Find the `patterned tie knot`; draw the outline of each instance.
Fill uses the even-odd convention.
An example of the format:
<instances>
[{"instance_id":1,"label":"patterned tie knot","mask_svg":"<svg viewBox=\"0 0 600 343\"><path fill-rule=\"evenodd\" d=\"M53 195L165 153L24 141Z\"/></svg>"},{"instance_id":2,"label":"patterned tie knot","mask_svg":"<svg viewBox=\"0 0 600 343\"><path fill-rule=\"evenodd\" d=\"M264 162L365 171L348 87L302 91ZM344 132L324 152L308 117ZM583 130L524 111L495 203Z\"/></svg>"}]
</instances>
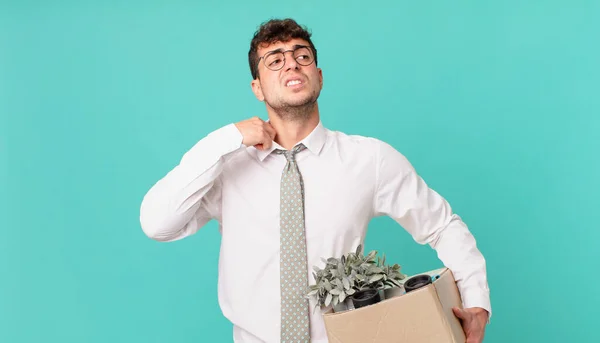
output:
<instances>
[{"instance_id":1,"label":"patterned tie knot","mask_svg":"<svg viewBox=\"0 0 600 343\"><path fill-rule=\"evenodd\" d=\"M279 154L283 154L286 158L288 162L295 162L295 155L299 152L307 148L302 143L297 145L291 150L287 150L277 149L276 148L275 153Z\"/></svg>"}]
</instances>

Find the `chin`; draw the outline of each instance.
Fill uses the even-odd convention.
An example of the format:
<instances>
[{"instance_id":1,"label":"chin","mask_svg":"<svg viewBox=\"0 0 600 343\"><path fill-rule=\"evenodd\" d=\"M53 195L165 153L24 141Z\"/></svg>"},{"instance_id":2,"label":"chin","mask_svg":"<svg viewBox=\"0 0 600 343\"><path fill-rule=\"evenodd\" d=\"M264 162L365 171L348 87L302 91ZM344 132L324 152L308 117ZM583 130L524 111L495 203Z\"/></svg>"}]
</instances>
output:
<instances>
[{"instance_id":1,"label":"chin","mask_svg":"<svg viewBox=\"0 0 600 343\"><path fill-rule=\"evenodd\" d=\"M311 93L307 92L300 92L293 94L285 94L287 95L280 94L272 99L266 99L265 101L267 105L275 110L284 110L299 109L312 106L316 101L319 95L319 91Z\"/></svg>"},{"instance_id":2,"label":"chin","mask_svg":"<svg viewBox=\"0 0 600 343\"><path fill-rule=\"evenodd\" d=\"M317 94L298 94L295 96L291 96L283 99L283 103L288 106L304 106L313 103L317 100L318 96L318 92Z\"/></svg>"},{"instance_id":3,"label":"chin","mask_svg":"<svg viewBox=\"0 0 600 343\"><path fill-rule=\"evenodd\" d=\"M301 99L296 99L285 101L284 104L287 107L300 107L305 106L314 102L315 101L311 98L305 98Z\"/></svg>"}]
</instances>

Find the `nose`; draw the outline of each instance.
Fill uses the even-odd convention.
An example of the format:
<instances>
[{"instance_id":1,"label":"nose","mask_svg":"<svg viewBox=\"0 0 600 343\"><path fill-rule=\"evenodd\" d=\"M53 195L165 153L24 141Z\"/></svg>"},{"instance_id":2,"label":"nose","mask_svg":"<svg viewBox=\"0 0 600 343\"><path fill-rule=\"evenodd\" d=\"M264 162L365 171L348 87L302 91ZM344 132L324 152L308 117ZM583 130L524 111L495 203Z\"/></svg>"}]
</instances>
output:
<instances>
[{"instance_id":1,"label":"nose","mask_svg":"<svg viewBox=\"0 0 600 343\"><path fill-rule=\"evenodd\" d=\"M285 57L285 70L298 69L299 64L297 62L294 57L294 55L293 51L287 51L283 54L285 54L289 53L289 55Z\"/></svg>"}]
</instances>

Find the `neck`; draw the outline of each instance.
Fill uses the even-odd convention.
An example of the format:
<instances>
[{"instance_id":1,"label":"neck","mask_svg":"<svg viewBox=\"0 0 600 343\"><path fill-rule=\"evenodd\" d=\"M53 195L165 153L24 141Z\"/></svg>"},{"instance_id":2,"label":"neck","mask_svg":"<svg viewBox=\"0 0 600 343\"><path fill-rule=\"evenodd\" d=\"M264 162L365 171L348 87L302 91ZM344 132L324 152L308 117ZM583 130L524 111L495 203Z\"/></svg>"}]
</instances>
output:
<instances>
[{"instance_id":1,"label":"neck","mask_svg":"<svg viewBox=\"0 0 600 343\"><path fill-rule=\"evenodd\" d=\"M286 111L286 113L278 113L270 109L268 114L270 123L275 130L276 134L274 141L287 150L291 150L296 145L310 134L319 123L320 119L318 108L318 104L314 103L314 107L308 111L300 112L299 109L290 109L292 110L296 110L297 113Z\"/></svg>"}]
</instances>

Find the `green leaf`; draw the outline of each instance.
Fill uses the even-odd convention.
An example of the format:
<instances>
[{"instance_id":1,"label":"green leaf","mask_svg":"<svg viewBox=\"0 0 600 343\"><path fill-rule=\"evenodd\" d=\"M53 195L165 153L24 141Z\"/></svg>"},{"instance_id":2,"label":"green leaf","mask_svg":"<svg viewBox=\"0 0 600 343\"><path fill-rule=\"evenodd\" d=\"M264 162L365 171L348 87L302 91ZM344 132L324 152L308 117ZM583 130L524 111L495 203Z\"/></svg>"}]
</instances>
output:
<instances>
[{"instance_id":1,"label":"green leaf","mask_svg":"<svg viewBox=\"0 0 600 343\"><path fill-rule=\"evenodd\" d=\"M362 244L360 244L357 246L356 253L357 256L361 254L362 250Z\"/></svg>"},{"instance_id":2,"label":"green leaf","mask_svg":"<svg viewBox=\"0 0 600 343\"><path fill-rule=\"evenodd\" d=\"M346 268L343 269L338 271L339 273L338 277L339 276L341 278L343 278L347 276Z\"/></svg>"},{"instance_id":3,"label":"green leaf","mask_svg":"<svg viewBox=\"0 0 600 343\"><path fill-rule=\"evenodd\" d=\"M346 290L350 289L350 284L348 278L344 278L343 280L342 278L343 285Z\"/></svg>"},{"instance_id":4,"label":"green leaf","mask_svg":"<svg viewBox=\"0 0 600 343\"><path fill-rule=\"evenodd\" d=\"M329 292L332 294L335 295L339 295L344 292L342 291L340 291L340 290L336 288L337 289L333 289Z\"/></svg>"},{"instance_id":5,"label":"green leaf","mask_svg":"<svg viewBox=\"0 0 600 343\"><path fill-rule=\"evenodd\" d=\"M367 256L366 259L368 260L372 260L377 255L377 251L375 250L371 251Z\"/></svg>"},{"instance_id":6,"label":"green leaf","mask_svg":"<svg viewBox=\"0 0 600 343\"><path fill-rule=\"evenodd\" d=\"M329 292L325 300L325 306L329 306L330 302L331 304L332 298L332 294L330 293Z\"/></svg>"},{"instance_id":7,"label":"green leaf","mask_svg":"<svg viewBox=\"0 0 600 343\"><path fill-rule=\"evenodd\" d=\"M351 295L355 293L356 292L355 289L350 289L345 292L347 295Z\"/></svg>"},{"instance_id":8,"label":"green leaf","mask_svg":"<svg viewBox=\"0 0 600 343\"><path fill-rule=\"evenodd\" d=\"M332 290L332 286L330 282L327 280L326 279L324 283L324 287L327 291L331 291Z\"/></svg>"},{"instance_id":9,"label":"green leaf","mask_svg":"<svg viewBox=\"0 0 600 343\"><path fill-rule=\"evenodd\" d=\"M342 302L346 299L346 293L342 292L339 296L339 301Z\"/></svg>"},{"instance_id":10,"label":"green leaf","mask_svg":"<svg viewBox=\"0 0 600 343\"><path fill-rule=\"evenodd\" d=\"M383 269L380 268L375 266L370 266L368 270L369 273L372 274L378 274L383 273Z\"/></svg>"},{"instance_id":11,"label":"green leaf","mask_svg":"<svg viewBox=\"0 0 600 343\"><path fill-rule=\"evenodd\" d=\"M377 275L373 275L369 280L370 283L372 283L376 281L380 280L384 277L383 276L382 274L375 274Z\"/></svg>"},{"instance_id":12,"label":"green leaf","mask_svg":"<svg viewBox=\"0 0 600 343\"><path fill-rule=\"evenodd\" d=\"M315 290L312 290L306 295L311 296L312 296L318 293L318 289L313 289Z\"/></svg>"}]
</instances>

